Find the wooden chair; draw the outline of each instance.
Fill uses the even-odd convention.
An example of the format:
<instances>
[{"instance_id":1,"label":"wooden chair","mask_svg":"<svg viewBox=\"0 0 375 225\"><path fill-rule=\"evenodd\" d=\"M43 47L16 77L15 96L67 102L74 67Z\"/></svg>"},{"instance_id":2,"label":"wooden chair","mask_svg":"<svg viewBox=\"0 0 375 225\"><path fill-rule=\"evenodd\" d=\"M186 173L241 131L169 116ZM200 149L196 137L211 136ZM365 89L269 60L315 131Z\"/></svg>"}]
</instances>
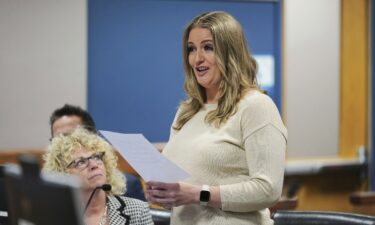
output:
<instances>
[{"instance_id":1,"label":"wooden chair","mask_svg":"<svg viewBox=\"0 0 375 225\"><path fill-rule=\"evenodd\" d=\"M282 196L278 202L273 206L270 208L269 209L271 213L271 215L277 211L280 210L293 210L297 208L298 202L297 198L289 198Z\"/></svg>"},{"instance_id":2,"label":"wooden chair","mask_svg":"<svg viewBox=\"0 0 375 225\"><path fill-rule=\"evenodd\" d=\"M349 200L351 204L353 207L353 211L357 213L365 214L370 215L375 215L375 192L370 192L372 191L366 192L367 191L363 191L361 192L357 192L353 193L349 196Z\"/></svg>"}]
</instances>

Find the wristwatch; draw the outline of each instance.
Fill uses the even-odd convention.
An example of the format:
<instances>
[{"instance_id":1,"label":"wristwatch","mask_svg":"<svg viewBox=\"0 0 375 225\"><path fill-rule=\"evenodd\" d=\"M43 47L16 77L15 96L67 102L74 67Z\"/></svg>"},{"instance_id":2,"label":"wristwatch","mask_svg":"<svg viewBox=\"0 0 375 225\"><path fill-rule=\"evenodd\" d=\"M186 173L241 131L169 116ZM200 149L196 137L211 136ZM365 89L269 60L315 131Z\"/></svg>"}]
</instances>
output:
<instances>
[{"instance_id":1,"label":"wristwatch","mask_svg":"<svg viewBox=\"0 0 375 225\"><path fill-rule=\"evenodd\" d=\"M209 186L207 185L203 185L201 190L200 193L200 205L204 206L208 206L207 205L210 199L210 193Z\"/></svg>"}]
</instances>

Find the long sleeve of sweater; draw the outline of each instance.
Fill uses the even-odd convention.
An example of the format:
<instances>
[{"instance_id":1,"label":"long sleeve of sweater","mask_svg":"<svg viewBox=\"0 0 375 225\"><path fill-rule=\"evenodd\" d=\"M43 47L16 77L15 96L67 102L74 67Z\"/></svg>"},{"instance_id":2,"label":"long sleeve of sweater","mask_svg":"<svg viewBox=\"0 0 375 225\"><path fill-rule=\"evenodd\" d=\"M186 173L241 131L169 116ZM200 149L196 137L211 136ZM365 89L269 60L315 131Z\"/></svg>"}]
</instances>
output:
<instances>
[{"instance_id":1,"label":"long sleeve of sweater","mask_svg":"<svg viewBox=\"0 0 375 225\"><path fill-rule=\"evenodd\" d=\"M280 198L284 174L285 154L286 141L282 133L270 123L257 130L245 140L246 158L250 175L243 181L239 183L225 185L221 185L220 188L222 207L223 211L233 211L238 212L255 211L272 206Z\"/></svg>"}]
</instances>

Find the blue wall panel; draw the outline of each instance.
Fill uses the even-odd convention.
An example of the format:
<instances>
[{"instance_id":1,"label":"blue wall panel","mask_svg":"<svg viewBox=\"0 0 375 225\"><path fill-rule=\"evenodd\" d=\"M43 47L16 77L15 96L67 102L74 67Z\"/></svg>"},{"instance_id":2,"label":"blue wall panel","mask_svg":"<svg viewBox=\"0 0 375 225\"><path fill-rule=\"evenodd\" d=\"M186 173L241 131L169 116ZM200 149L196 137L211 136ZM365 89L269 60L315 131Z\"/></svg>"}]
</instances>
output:
<instances>
[{"instance_id":1,"label":"blue wall panel","mask_svg":"<svg viewBox=\"0 0 375 225\"><path fill-rule=\"evenodd\" d=\"M252 54L270 54L275 57L276 77L276 85L270 94L280 108L280 45L281 41L280 30L280 2L236 1L212 1L120 0L103 1L97 0L89 0L88 5L88 103L88 108L100 129L129 133L142 133L151 141L167 141L172 120L180 101L185 98L183 90L182 43L182 35L185 25L195 16L205 11L224 10L235 16L243 25Z\"/></svg>"}]
</instances>

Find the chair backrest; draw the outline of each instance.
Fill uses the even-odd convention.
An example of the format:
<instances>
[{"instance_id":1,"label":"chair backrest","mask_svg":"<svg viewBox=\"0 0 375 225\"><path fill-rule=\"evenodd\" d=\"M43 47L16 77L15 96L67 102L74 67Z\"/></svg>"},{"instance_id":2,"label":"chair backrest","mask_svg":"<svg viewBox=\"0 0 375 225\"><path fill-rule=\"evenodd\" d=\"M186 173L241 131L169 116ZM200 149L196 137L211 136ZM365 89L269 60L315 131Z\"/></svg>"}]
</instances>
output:
<instances>
[{"instance_id":1,"label":"chair backrest","mask_svg":"<svg viewBox=\"0 0 375 225\"><path fill-rule=\"evenodd\" d=\"M50 225L80 225L84 224L82 218L83 212L82 201L80 195L81 186L78 178L66 175L57 174L49 172L41 173L39 164L36 158L31 155L24 155L19 158L19 165L7 165L4 170L5 185L5 189L8 202L8 218L11 225L27 224Z\"/></svg>"},{"instance_id":2,"label":"chair backrest","mask_svg":"<svg viewBox=\"0 0 375 225\"><path fill-rule=\"evenodd\" d=\"M6 195L5 191L4 174L4 166L2 165L0 165L0 225L5 225L9 224L8 217L8 209Z\"/></svg>"},{"instance_id":3,"label":"chair backrest","mask_svg":"<svg viewBox=\"0 0 375 225\"><path fill-rule=\"evenodd\" d=\"M375 217L365 215L348 213L334 212L310 211L292 211L283 210L275 212L271 217L274 221L274 225L375 225Z\"/></svg>"},{"instance_id":4,"label":"chair backrest","mask_svg":"<svg viewBox=\"0 0 375 225\"><path fill-rule=\"evenodd\" d=\"M151 207L150 213L152 216L153 221L155 225L169 225L170 223L171 212L170 210L160 209L152 209Z\"/></svg>"}]
</instances>

